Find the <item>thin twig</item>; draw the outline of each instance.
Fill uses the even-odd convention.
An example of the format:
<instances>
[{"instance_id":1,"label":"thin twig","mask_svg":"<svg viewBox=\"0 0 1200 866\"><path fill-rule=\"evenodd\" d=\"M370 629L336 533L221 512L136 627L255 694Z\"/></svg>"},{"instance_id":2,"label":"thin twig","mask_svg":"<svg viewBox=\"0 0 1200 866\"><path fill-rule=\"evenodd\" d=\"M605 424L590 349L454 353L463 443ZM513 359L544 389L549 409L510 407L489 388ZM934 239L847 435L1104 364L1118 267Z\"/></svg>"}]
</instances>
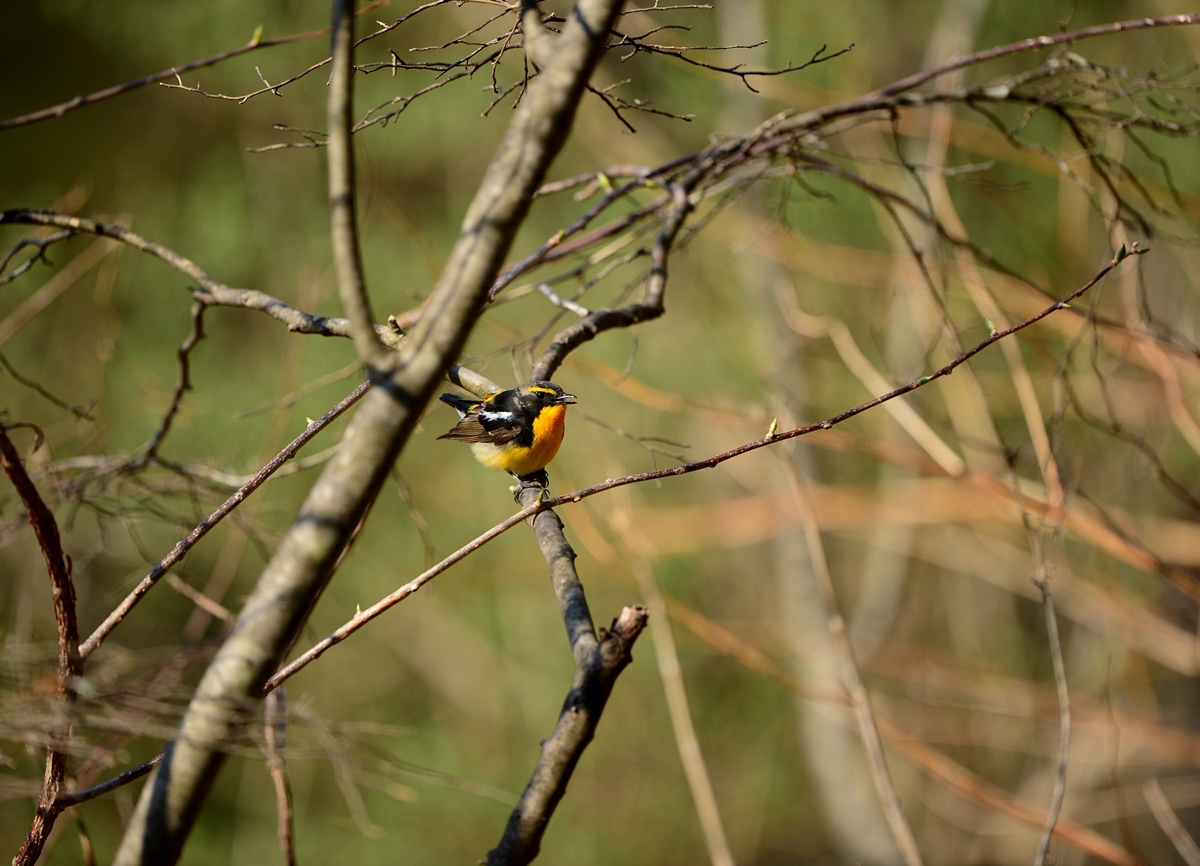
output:
<instances>
[{"instance_id":1,"label":"thin twig","mask_svg":"<svg viewBox=\"0 0 1200 866\"><path fill-rule=\"evenodd\" d=\"M572 313L581 318L587 317L591 311L574 301L562 298L554 292L553 288L548 283L542 283L537 286L538 291L546 297L554 306Z\"/></svg>"},{"instance_id":2,"label":"thin twig","mask_svg":"<svg viewBox=\"0 0 1200 866\"><path fill-rule=\"evenodd\" d=\"M51 265L45 254L47 248L60 241L68 239L72 234L67 231L52 234L44 238L38 238L30 237L19 240L0 260L0 287L18 278L39 261ZM18 252L28 246L36 247L36 252L18 266L9 274L4 274L5 269Z\"/></svg>"},{"instance_id":3,"label":"thin twig","mask_svg":"<svg viewBox=\"0 0 1200 866\"><path fill-rule=\"evenodd\" d=\"M1101 25L1055 34L1051 36L1044 35L959 57L899 80L863 98L867 99L904 93L948 73L1010 55L1113 34L1149 28L1200 23L1200 13L1185 14L1129 20Z\"/></svg>"},{"instance_id":4,"label":"thin twig","mask_svg":"<svg viewBox=\"0 0 1200 866\"><path fill-rule=\"evenodd\" d=\"M153 256L187 276L197 284L189 288L197 301L208 306L238 307L262 312L284 323L291 332L329 336L351 337L352 331L349 320L312 315L295 308L272 296L256 290L233 288L215 279L193 262L180 254L122 226L43 210L15 209L0 212L0 224L19 224L55 226L69 229L75 233L85 233L113 239ZM398 346L402 337L387 327L376 325L375 329L381 341L392 348Z\"/></svg>"},{"instance_id":5,"label":"thin twig","mask_svg":"<svg viewBox=\"0 0 1200 866\"><path fill-rule=\"evenodd\" d=\"M160 754L140 765L124 772L113 778L80 791L62 794L58 800L63 807L73 806L106 794L140 778L149 773L162 759L164 755Z\"/></svg>"},{"instance_id":6,"label":"thin twig","mask_svg":"<svg viewBox=\"0 0 1200 866\"><path fill-rule=\"evenodd\" d=\"M78 96L66 102L0 122L0 131L49 119L61 117L71 111L137 89L146 85L176 77L185 72L210 66L258 49L293 43L318 37L330 32L330 27L324 27L317 30L271 39L262 39L260 33L256 32L248 44L198 60L177 66L121 84L102 89L86 95ZM378 1L361 9L357 14L364 14L384 4Z\"/></svg>"},{"instance_id":7,"label":"thin twig","mask_svg":"<svg viewBox=\"0 0 1200 866\"><path fill-rule=\"evenodd\" d=\"M691 187L698 179L698 175L694 172L672 187L670 193L670 208L651 252L651 269L644 300L618 309L603 309L595 311L558 334L533 367L532 379L550 379L559 366L570 352L607 330L620 327L627 327L660 317L664 310L663 302L667 281L669 253L691 209L688 197Z\"/></svg>"},{"instance_id":8,"label":"thin twig","mask_svg":"<svg viewBox=\"0 0 1200 866\"><path fill-rule=\"evenodd\" d=\"M191 308L192 327L189 333L177 351L179 370L177 383L168 406L157 429L146 446L140 459L143 464L156 457L159 449L170 429L171 425L181 406L184 393L191 389L189 360L190 353L204 336L203 325L203 316L207 306L197 301Z\"/></svg>"},{"instance_id":9,"label":"thin twig","mask_svg":"<svg viewBox=\"0 0 1200 866\"><path fill-rule=\"evenodd\" d=\"M79 647L80 656L86 659L107 637L160 578L184 556L194 545L287 462L291 459L314 437L359 400L369 389L369 383L363 383L350 394L319 418L311 421L303 432L291 442L174 547L106 618Z\"/></svg>"},{"instance_id":10,"label":"thin twig","mask_svg":"<svg viewBox=\"0 0 1200 866\"><path fill-rule=\"evenodd\" d=\"M35 391L46 400L62 409L70 412L79 420L96 421L86 408L77 405L73 406L55 395L39 383L24 376L14 368L4 355L0 352L0 365L20 384Z\"/></svg>"},{"instance_id":11,"label":"thin twig","mask_svg":"<svg viewBox=\"0 0 1200 866\"><path fill-rule=\"evenodd\" d=\"M80 655L75 603L75 591L71 576L71 564L63 549L57 522L25 470L19 454L4 426L0 424L0 463L24 505L47 566L57 633L58 660L55 683L55 708L47 739L44 779L33 821L18 853L13 860L13 866L23 866L37 862L57 817L63 807L58 799L66 776L67 750L72 728L71 707L74 701L74 680L82 675L83 663Z\"/></svg>"},{"instance_id":12,"label":"thin twig","mask_svg":"<svg viewBox=\"0 0 1200 866\"><path fill-rule=\"evenodd\" d=\"M121 248L109 240L97 240L68 262L39 288L6 316L0 323L0 344L4 343L23 328L77 282L86 273L108 255ZM47 244L67 239L72 234L59 232L45 239Z\"/></svg>"},{"instance_id":13,"label":"thin twig","mask_svg":"<svg viewBox=\"0 0 1200 866\"><path fill-rule=\"evenodd\" d=\"M286 768L284 753L287 724L287 711L285 690L279 689L269 693L264 702L263 722L264 738L267 754L267 765L275 790L276 797L278 837L285 866L295 866L294 817L292 794Z\"/></svg>"},{"instance_id":14,"label":"thin twig","mask_svg":"<svg viewBox=\"0 0 1200 866\"><path fill-rule=\"evenodd\" d=\"M1160 827L1170 840L1179 854L1189 866L1200 866L1200 848L1173 810L1157 778L1152 777L1143 784L1143 793L1153 815Z\"/></svg>"},{"instance_id":15,"label":"thin twig","mask_svg":"<svg viewBox=\"0 0 1200 866\"><path fill-rule=\"evenodd\" d=\"M930 375L909 383L823 421L780 432L769 432L766 436L702 460L680 466L623 476L555 497L546 497L525 506L519 511L485 532L370 607L359 612L351 619L268 679L263 689L268 690L275 687L390 608L405 599L452 566L508 530L544 510L569 503L577 503L583 499L618 487L674 477L714 467L747 453L820 430L827 430L876 406L904 395L946 375L991 344L1032 325L1054 312L1065 308L1068 303L1086 292L1122 260L1133 256L1122 253L1104 266L1097 275L1066 297L1041 312L1002 332L994 332L986 339ZM494 385L476 388L463 385L479 396L497 390Z\"/></svg>"}]
</instances>

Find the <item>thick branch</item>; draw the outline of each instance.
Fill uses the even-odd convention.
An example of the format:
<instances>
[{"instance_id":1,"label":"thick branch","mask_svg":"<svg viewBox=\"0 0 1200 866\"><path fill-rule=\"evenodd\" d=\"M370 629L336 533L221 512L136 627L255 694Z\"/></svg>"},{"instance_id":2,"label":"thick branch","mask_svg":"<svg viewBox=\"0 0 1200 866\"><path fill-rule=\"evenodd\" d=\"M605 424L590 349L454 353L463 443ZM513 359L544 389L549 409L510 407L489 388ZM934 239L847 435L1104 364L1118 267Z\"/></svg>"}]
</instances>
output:
<instances>
[{"instance_id":1,"label":"thick branch","mask_svg":"<svg viewBox=\"0 0 1200 866\"><path fill-rule=\"evenodd\" d=\"M334 17L332 54L333 66L329 90L328 111L329 134L328 145L328 180L331 222L331 240L338 285L343 307L351 324L351 332L360 361L370 368L380 366L388 354L376 338L363 270L355 204L355 169L352 139L353 81L354 0L338 0L334 4Z\"/></svg>"},{"instance_id":2,"label":"thick branch","mask_svg":"<svg viewBox=\"0 0 1200 866\"><path fill-rule=\"evenodd\" d=\"M592 739L616 678L632 659L630 650L647 623L647 610L639 605L624 608L608 632L603 631L598 638L594 632L585 633L575 644L576 668L575 676L552 735L542 743L541 755L528 785L510 817L501 841L488 855L487 866L517 866L531 862L538 854L543 834L583 752ZM540 517L552 516L554 512L544 512Z\"/></svg>"},{"instance_id":3,"label":"thick branch","mask_svg":"<svg viewBox=\"0 0 1200 866\"><path fill-rule=\"evenodd\" d=\"M580 97L620 5L619 0L580 0L558 39L550 65L533 80L465 218L461 235L414 331L401 348L392 372L369 391L346 431L340 449L311 490L296 519L255 587L229 636L206 671L162 763L146 785L114 862L119 866L174 863L225 757L225 746L237 735L252 707L261 699L262 687L296 637L443 375L463 346L535 192L566 137Z\"/></svg>"}]
</instances>

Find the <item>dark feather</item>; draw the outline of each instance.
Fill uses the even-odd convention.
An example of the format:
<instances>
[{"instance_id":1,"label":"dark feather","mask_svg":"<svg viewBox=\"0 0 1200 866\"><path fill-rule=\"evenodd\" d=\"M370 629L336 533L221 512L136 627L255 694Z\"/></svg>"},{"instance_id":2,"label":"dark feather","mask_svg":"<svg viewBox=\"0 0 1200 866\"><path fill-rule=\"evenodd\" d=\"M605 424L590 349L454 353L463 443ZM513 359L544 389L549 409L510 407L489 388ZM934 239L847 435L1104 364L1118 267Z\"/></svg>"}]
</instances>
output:
<instances>
[{"instance_id":1,"label":"dark feather","mask_svg":"<svg viewBox=\"0 0 1200 866\"><path fill-rule=\"evenodd\" d=\"M438 438L471 443L483 442L498 445L502 445L513 440L519 434L519 425L515 421L509 426L498 426L488 430L482 422L477 412L472 411L462 418L454 428Z\"/></svg>"},{"instance_id":2,"label":"dark feather","mask_svg":"<svg viewBox=\"0 0 1200 866\"><path fill-rule=\"evenodd\" d=\"M468 398L450 393L443 393L439 399L443 402L449 405L461 414L465 414L480 404L478 399Z\"/></svg>"}]
</instances>

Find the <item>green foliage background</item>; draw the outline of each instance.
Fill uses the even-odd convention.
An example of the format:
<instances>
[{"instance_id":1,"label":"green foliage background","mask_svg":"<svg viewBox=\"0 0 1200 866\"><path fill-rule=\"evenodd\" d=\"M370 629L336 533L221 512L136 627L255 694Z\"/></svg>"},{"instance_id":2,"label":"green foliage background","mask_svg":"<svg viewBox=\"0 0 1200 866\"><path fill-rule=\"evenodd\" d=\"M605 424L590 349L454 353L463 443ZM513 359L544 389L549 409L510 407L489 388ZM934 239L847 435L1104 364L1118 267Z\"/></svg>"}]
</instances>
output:
<instances>
[{"instance_id":1,"label":"green foliage background","mask_svg":"<svg viewBox=\"0 0 1200 866\"><path fill-rule=\"evenodd\" d=\"M903 728L996 785L1046 806L1049 786L1021 787L1058 757L1052 672L1019 513L961 512L971 498L920 485L897 506L895 482L929 480L916 459L886 460L886 447L919 453L890 415L876 409L827 437L758 452L707 474L619 491L562 511L598 623L644 597L643 574L666 594L690 709L732 850L739 864L843 863L803 741L811 706L853 725L828 694L797 695L746 661L751 649L805 683L810 621L788 589L790 545L803 535L784 466L794 461L815 483L831 568L875 701ZM532 535L515 530L482 550L289 682L289 760L300 862L474 863L495 844L567 691L573 664ZM673 258L665 317L632 333L611 332L573 355L556 380L581 398L551 477L558 492L674 462L645 444L695 460L763 435L773 417L786 426L828 417L872 396L826 340L798 336L781 321L780 291L810 313L840 317L873 363L897 385L932 370L931 356L894 336L907 322L902 253L886 215L866 195L819 177L806 190L785 178L762 183L721 212ZM233 285L259 289L313 313L340 315L329 258L323 150L305 147L249 152L324 126L325 73L319 70L281 91L240 102L154 85L0 136L0 207L48 207L126 223ZM694 57L773 69L854 43L850 54L787 76L738 80L660 57L607 58L595 83L691 121L631 112L632 135L596 97L586 99L554 179L626 164L655 166L775 115L853 97L931 64L931 43L955 3L858 1L844 4L718 1L717 8L651 12L671 45L767 44ZM176 349L190 328L187 281L155 260L80 237L49 252L49 264L0 289L0 325L79 259L89 262L51 305L0 344L11 368L92 415L82 421L0 370L2 420L37 424L45 444L21 432L32 471L78 457L131 454L153 433L177 381ZM1085 537L1043 524L1056 579L1087 582L1099 613L1065 603L1064 638L1081 731L1074 760L1110 769L1127 801L1080 791L1067 811L1157 863L1174 857L1136 793L1147 775L1195 778L1195 676L1156 660L1138 634L1150 619L1194 635L1196 601ZM410 309L428 292L511 109L511 96L492 109L486 71L417 101L392 123L357 135L366 269L377 317ZM327 6L304 2L114 4L60 1L6 4L0 12L0 119L240 45L260 26L266 38L325 27ZM663 647L644 636L545 839L544 863L697 863L707 859L656 664ZM169 461L247 476L358 382L350 342L289 334L274 320L242 310L212 309L191 362L192 389L161 453ZM510 513L506 483L438 436L453 414L433 406L300 642L306 646ZM1195 570L1195 514L1165 494L1141 456L1064 410L1057 373L1094 363L1117 410L1194 494L1198 459L1167 412L1158 379L1111 346L1069 354L1075 332L1045 325L1022 342L1072 492L1178 528L1180 565ZM162 470L93 478L62 467L40 477L72 555L84 635L229 489ZM192 603L161 585L89 663L77 762L100 743L108 756L94 783L159 751L221 627L198 628ZM1113 253L1103 221L1047 161L1012 149L972 117L987 153L953 139L948 164L989 164L985 184L954 186L953 197L977 245L1060 296L1086 281ZM10 489L0 489L0 850L16 852L40 781L55 631L40 556ZM893 750L888 757L928 862L1029 862L1029 832L958 799ZM274 795L253 730L226 768L185 852L184 863L276 862ZM311 482L313 468L272 481L175 571L194 588L228 575L222 603L235 612ZM1153 141L1183 194L1177 244L1140 259L1148 307L1179 334L1195 340L1196 139ZM507 386L527 377L530 345L569 321L527 286L514 287L473 335L466 362ZM1179 2L983 3L969 43L976 49L1095 23L1188 10ZM257 52L181 77L210 94L243 94L286 79L326 56L325 37ZM1079 49L1096 62L1173 72L1196 62L1200 29L1095 39ZM1038 476L1004 357L994 348L971 363L1019 476ZM362 49L360 63L448 42L498 9L469 2L431 11ZM110 859L139 784L79 809L100 862ZM590 205L559 194L538 201L510 259L525 255ZM432 82L432 74L378 72L357 78L360 111ZM621 267L582 298L590 308L621 302L644 278L644 261ZM939 433L957 442L947 392L927 389L909 400ZM964 346L987 337L987 325L955 288L947 302ZM65 816L43 863L82 863L77 823ZM1180 368L1184 406L1199 411L1195 358ZM966 73L972 84L1031 64L1021 56ZM360 34L411 9L393 2L362 15ZM1057 150L1060 130L1037 116L1025 138ZM846 140L886 156L889 129ZM509 59L495 74L503 87L517 83L521 61ZM1038 306L1014 291L1014 322ZM919 516L880 528L887 507ZM1115 287L1095 301L1105 311L1119 308ZM1104 617L1132 610L1123 629ZM340 424L313 447L334 445ZM4 248L25 234L5 228Z\"/></svg>"}]
</instances>

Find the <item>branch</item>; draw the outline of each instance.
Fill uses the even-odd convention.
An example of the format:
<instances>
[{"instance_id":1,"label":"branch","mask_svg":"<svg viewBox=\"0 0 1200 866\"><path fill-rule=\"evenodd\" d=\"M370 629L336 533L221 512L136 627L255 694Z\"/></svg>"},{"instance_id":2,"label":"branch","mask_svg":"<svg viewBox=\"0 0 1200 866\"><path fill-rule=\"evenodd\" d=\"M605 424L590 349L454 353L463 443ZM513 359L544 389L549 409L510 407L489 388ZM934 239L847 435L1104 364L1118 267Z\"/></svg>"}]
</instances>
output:
<instances>
[{"instance_id":1,"label":"branch","mask_svg":"<svg viewBox=\"0 0 1200 866\"><path fill-rule=\"evenodd\" d=\"M691 208L688 198L691 187L698 179L694 172L685 179L671 188L669 212L651 253L651 273L644 301L621 308L597 310L559 333L534 366L531 379L550 379L569 353L606 330L621 327L630 327L641 322L657 318L665 312L663 302L666 284L669 252Z\"/></svg>"},{"instance_id":2,"label":"branch","mask_svg":"<svg viewBox=\"0 0 1200 866\"><path fill-rule=\"evenodd\" d=\"M351 325L351 335L360 360L369 370L382 365L388 353L376 338L363 270L355 207L355 169L351 137L353 104L353 82L354 0L337 0L334 5L333 45L332 50L333 66L328 98L328 182L330 205L332 249L340 296Z\"/></svg>"},{"instance_id":3,"label":"branch","mask_svg":"<svg viewBox=\"0 0 1200 866\"><path fill-rule=\"evenodd\" d=\"M69 558L64 553L56 521L24 469L21 459L4 426L0 424L0 463L25 507L47 565L57 630L58 660L55 687L55 708L48 736L44 780L33 822L13 864L19 866L36 862L63 806L58 800L66 775L67 746L71 733L71 706L74 700L74 680L82 674L83 666L79 651L74 589Z\"/></svg>"},{"instance_id":4,"label":"branch","mask_svg":"<svg viewBox=\"0 0 1200 866\"><path fill-rule=\"evenodd\" d=\"M293 440L175 546L106 618L80 646L80 656L85 659L94 652L163 575L167 573L199 541L319 433L357 402L369 389L369 383L364 383L323 415L309 423L303 432Z\"/></svg>"},{"instance_id":5,"label":"branch","mask_svg":"<svg viewBox=\"0 0 1200 866\"><path fill-rule=\"evenodd\" d=\"M616 678L630 662L632 646L646 625L648 611L639 605L624 608L610 629L597 635L591 623L572 563L574 553L557 547L556 535L561 535L561 524L551 511L545 511L535 523L540 542L550 561L551 575L570 634L573 626L577 631L571 635L576 667L574 678L553 733L542 744L540 758L531 779L510 818L500 842L488 855L487 866L517 866L531 862L539 852L541 839L583 751L591 741ZM547 547L557 548L552 554Z\"/></svg>"},{"instance_id":6,"label":"branch","mask_svg":"<svg viewBox=\"0 0 1200 866\"><path fill-rule=\"evenodd\" d=\"M263 312L283 323L293 332L326 336L351 337L353 331L347 319L316 316L301 311L266 293L249 289L236 289L218 281L189 259L174 251L120 225L33 209L14 209L0 212L0 224L17 224L55 226L70 229L72 233L85 233L113 239L153 256L187 276L196 284L189 289L197 301L207 306L237 307ZM385 326L374 326L376 333L383 342L392 347L398 346L402 336Z\"/></svg>"},{"instance_id":7,"label":"branch","mask_svg":"<svg viewBox=\"0 0 1200 866\"><path fill-rule=\"evenodd\" d=\"M440 574L510 529L546 510L562 505L577 503L583 499L618 487L679 476L714 467L747 453L793 438L828 429L869 409L902 396L946 375L991 344L1031 325L1058 310L1066 308L1068 302L1084 294L1120 262L1146 251L1138 248L1134 253L1120 253L1094 277L1062 300L1026 320L1003 331L997 331L972 349L968 350L934 373L856 406L828 419L783 432L769 431L766 436L702 460L679 466L624 476L554 497L544 497L524 503L522 509L494 526L370 607L356 613L354 617L272 676L265 684L264 692L274 688L396 604L406 599ZM470 385L452 376L451 380L478 395L494 391L495 387L480 386L472 379Z\"/></svg>"},{"instance_id":8,"label":"branch","mask_svg":"<svg viewBox=\"0 0 1200 866\"><path fill-rule=\"evenodd\" d=\"M1117 33L1167 26L1200 24L1200 12L1151 18L1136 19L1094 26L1048 36L1044 35L985 50L954 59L899 80L862 98L866 100L899 94L946 74L971 66L1010 55Z\"/></svg>"},{"instance_id":9,"label":"branch","mask_svg":"<svg viewBox=\"0 0 1200 866\"><path fill-rule=\"evenodd\" d=\"M580 98L620 5L619 0L579 0L556 43L552 62L531 83L465 217L462 231L417 325L389 369L381 372L348 426L336 457L327 465L246 602L233 629L203 675L163 761L144 788L114 861L117 866L175 862L226 755L225 746L238 735L266 682L299 633L447 368L460 352L486 301L487 293L549 165L566 139Z\"/></svg>"},{"instance_id":10,"label":"branch","mask_svg":"<svg viewBox=\"0 0 1200 866\"><path fill-rule=\"evenodd\" d=\"M64 808L76 805L106 794L148 774L163 759L160 753L153 758L102 783L97 784L83 790L60 795L58 803Z\"/></svg>"},{"instance_id":11,"label":"branch","mask_svg":"<svg viewBox=\"0 0 1200 866\"><path fill-rule=\"evenodd\" d=\"M191 389L190 372L190 353L204 336L203 323L203 316L206 306L198 302L192 305L192 328L177 351L179 370L178 379L169 404L157 429L143 450L140 461L144 464L157 457L159 448L169 431L181 405L184 393Z\"/></svg>"},{"instance_id":12,"label":"branch","mask_svg":"<svg viewBox=\"0 0 1200 866\"><path fill-rule=\"evenodd\" d=\"M113 86L85 95L78 96L66 102L11 119L0 122L0 132L12 128L63 116L73 110L137 89L146 85L177 77L186 72L207 67L258 49L299 42L318 37L330 32L329 26L318 30L272 39L263 40L257 31L247 44L198 60L177 66L121 84ZM384 4L378 1L365 7L356 14L364 14Z\"/></svg>"}]
</instances>

